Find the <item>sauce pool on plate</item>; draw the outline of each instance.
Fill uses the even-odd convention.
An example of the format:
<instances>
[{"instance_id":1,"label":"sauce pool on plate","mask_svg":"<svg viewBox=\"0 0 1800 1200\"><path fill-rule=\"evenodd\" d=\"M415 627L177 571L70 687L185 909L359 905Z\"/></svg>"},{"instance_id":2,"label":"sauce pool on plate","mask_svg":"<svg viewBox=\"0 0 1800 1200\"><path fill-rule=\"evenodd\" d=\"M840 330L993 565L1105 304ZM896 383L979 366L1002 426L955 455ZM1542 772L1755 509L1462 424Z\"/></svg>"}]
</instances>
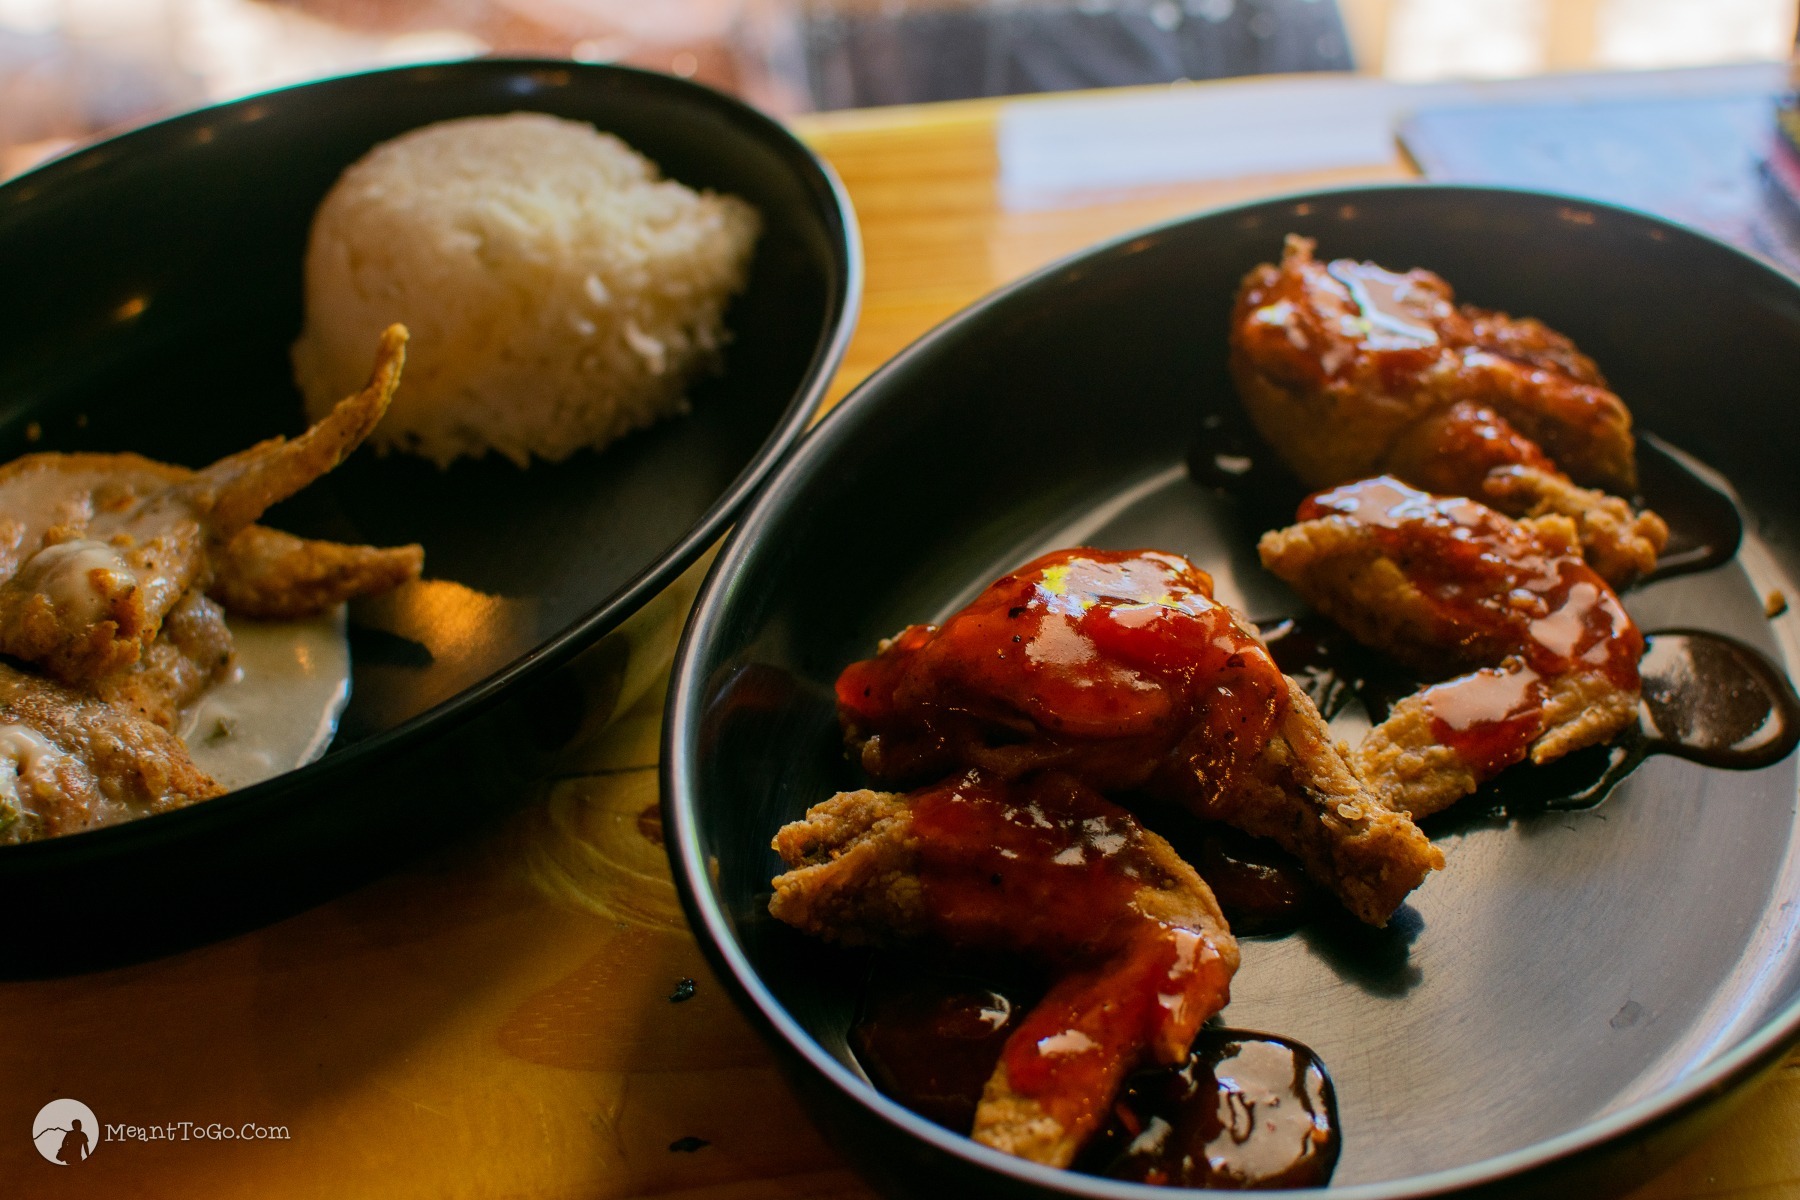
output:
<instances>
[{"instance_id":1,"label":"sauce pool on plate","mask_svg":"<svg viewBox=\"0 0 1800 1200\"><path fill-rule=\"evenodd\" d=\"M228 619L237 653L232 677L210 689L190 708L180 734L197 766L228 789L239 789L310 763L325 753L350 694L350 658L342 606L320 616L289 621L268 621L234 617Z\"/></svg>"},{"instance_id":2,"label":"sauce pool on plate","mask_svg":"<svg viewBox=\"0 0 1800 1200\"><path fill-rule=\"evenodd\" d=\"M1314 1187L1328 1183L1339 1153L1339 1125L1330 1077L1315 1053L1296 1041L1245 1030L1203 1028L1186 1062L1139 1071L1128 1078L1102 1131L1085 1147L1074 1169L1113 1178L1186 1187L1263 1188ZM957 1133L968 1133L984 1086L999 1061L1006 1041L1038 998L1033 980L985 978L979 964L921 962L909 956L885 954L875 965L849 1040L857 1060L880 1091L908 1108Z\"/></svg>"}]
</instances>

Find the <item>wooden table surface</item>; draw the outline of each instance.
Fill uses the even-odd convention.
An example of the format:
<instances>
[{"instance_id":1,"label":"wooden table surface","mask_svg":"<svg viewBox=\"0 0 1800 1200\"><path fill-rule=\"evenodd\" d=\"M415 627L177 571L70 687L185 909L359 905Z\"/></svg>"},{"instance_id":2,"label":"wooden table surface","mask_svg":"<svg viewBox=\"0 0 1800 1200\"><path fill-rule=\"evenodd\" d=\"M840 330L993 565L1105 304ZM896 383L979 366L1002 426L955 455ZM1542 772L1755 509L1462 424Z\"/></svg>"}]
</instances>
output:
<instances>
[{"instance_id":1,"label":"wooden table surface","mask_svg":"<svg viewBox=\"0 0 1800 1200\"><path fill-rule=\"evenodd\" d=\"M492 834L262 931L155 962L78 978L0 986L0 1196L541 1198L664 1197L717 1200L870 1195L802 1114L760 1044L709 973L680 913L661 848L656 775L660 682L593 747L591 773L559 783L551 799ZM1007 211L998 186L995 101L810 117L800 130L839 170L859 213L868 265L861 323L831 397L835 399L931 325L1004 282L1105 237L1194 209L1294 188L1409 177L1402 159L1349 169L1166 186L1029 211ZM1791 1061L1720 1130L1638 1194L1635 1199L1800 1197L1800 1063ZM188 1140L105 1142L78 1168L54 1167L34 1153L28 1131L39 1106L61 1096L85 1101L103 1124L190 1127ZM249 1123L286 1131L277 1140L200 1140L190 1130ZM120 920L155 920L155 897ZM693 980L692 999L672 1002L683 980Z\"/></svg>"}]
</instances>

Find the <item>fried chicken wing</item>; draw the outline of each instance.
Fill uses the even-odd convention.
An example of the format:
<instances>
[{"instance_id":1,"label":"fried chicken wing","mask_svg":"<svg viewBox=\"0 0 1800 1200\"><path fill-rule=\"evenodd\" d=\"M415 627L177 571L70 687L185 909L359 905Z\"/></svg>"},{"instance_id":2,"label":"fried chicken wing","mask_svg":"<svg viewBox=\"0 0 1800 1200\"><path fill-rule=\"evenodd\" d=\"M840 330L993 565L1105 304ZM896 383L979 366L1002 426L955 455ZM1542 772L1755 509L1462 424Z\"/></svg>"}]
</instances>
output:
<instances>
[{"instance_id":1,"label":"fried chicken wing","mask_svg":"<svg viewBox=\"0 0 1800 1200\"><path fill-rule=\"evenodd\" d=\"M86 685L137 662L157 636L165 617L184 594L211 581L211 553L230 543L272 504L293 494L340 462L384 413L399 379L406 333L396 325L384 333L370 384L297 439L274 438L196 472L129 454L41 454L26 456L0 469L0 599L0 652L38 665L64 683ZM261 560L251 556L244 569L253 570Z\"/></svg>"},{"instance_id":2,"label":"fried chicken wing","mask_svg":"<svg viewBox=\"0 0 1800 1200\"><path fill-rule=\"evenodd\" d=\"M1539 764L1614 737L1636 719L1643 638L1609 586L1580 556L1574 524L1564 516L1547 516L1518 522L1467 498L1433 496L1385 476L1317 494L1301 507L1298 525L1264 535L1258 547L1264 564L1359 640L1430 676L1459 675L1404 699L1354 752L1358 774L1393 805L1418 817L1439 810L1526 755Z\"/></svg>"},{"instance_id":3,"label":"fried chicken wing","mask_svg":"<svg viewBox=\"0 0 1800 1200\"><path fill-rule=\"evenodd\" d=\"M1557 513L1575 520L1585 553L1601 575L1620 587L1650 569L1668 537L1667 526L1652 513L1639 513L1612 492L1628 494L1636 484L1635 449L1629 412L1595 367L1568 339L1533 320L1455 304L1449 285L1428 271L1397 274L1351 260L1317 263L1310 239L1289 237L1281 264L1256 267L1242 283L1231 327L1231 369L1246 408L1262 435L1310 488L1326 487L1385 473L1434 492L1475 497L1517 518Z\"/></svg>"},{"instance_id":4,"label":"fried chicken wing","mask_svg":"<svg viewBox=\"0 0 1800 1200\"><path fill-rule=\"evenodd\" d=\"M423 550L417 545L387 548L304 539L259 525L251 525L212 553L214 574L207 590L231 612L266 619L293 619L315 615L353 597L383 593L420 576L423 563Z\"/></svg>"},{"instance_id":5,"label":"fried chicken wing","mask_svg":"<svg viewBox=\"0 0 1800 1200\"><path fill-rule=\"evenodd\" d=\"M182 490L185 503L205 514L209 535L215 543L227 542L274 504L293 495L334 468L371 433L389 407L401 376L408 336L405 326L391 325L383 332L370 378L362 391L342 400L320 420L296 438L273 437L199 471Z\"/></svg>"},{"instance_id":6,"label":"fried chicken wing","mask_svg":"<svg viewBox=\"0 0 1800 1200\"><path fill-rule=\"evenodd\" d=\"M908 795L864 791L837 795L778 832L773 845L790 869L774 880L773 915L807 932L846 944L882 944L928 936L955 947L1024 954L1061 974L1008 1040L978 1107L972 1137L985 1144L1036 1162L1065 1167L1105 1119L1125 1074L1142 1064L1182 1062L1201 1024L1227 1002L1238 950L1209 888L1165 841L1068 775L1049 772L1015 784L975 771Z\"/></svg>"},{"instance_id":7,"label":"fried chicken wing","mask_svg":"<svg viewBox=\"0 0 1800 1200\"><path fill-rule=\"evenodd\" d=\"M154 637L163 616L194 582L203 568L204 533L191 514L142 512L142 500L178 485L187 472L132 455L40 454L26 456L0 469L0 512L6 513L6 578L0 584L0 652L35 663L68 682L81 683L130 664Z\"/></svg>"},{"instance_id":8,"label":"fried chicken wing","mask_svg":"<svg viewBox=\"0 0 1800 1200\"><path fill-rule=\"evenodd\" d=\"M0 845L85 830L175 808L220 794L224 789L196 767L182 742L166 729L133 711L0 663Z\"/></svg>"},{"instance_id":9,"label":"fried chicken wing","mask_svg":"<svg viewBox=\"0 0 1800 1200\"><path fill-rule=\"evenodd\" d=\"M1099 789L1140 788L1171 771L1202 775L1204 791L1226 793L1272 732L1287 691L1283 677L1257 639L1227 607L1212 600L1212 578L1177 555L1152 550L1123 552L1077 549L1047 554L1000 579L940 627L912 626L884 645L878 657L848 666L837 682L838 715L865 769L880 783L914 783L972 765L1012 778L1028 770L1056 767Z\"/></svg>"},{"instance_id":10,"label":"fried chicken wing","mask_svg":"<svg viewBox=\"0 0 1800 1200\"><path fill-rule=\"evenodd\" d=\"M1148 790L1202 814L1278 840L1363 919L1380 925L1442 858L1404 814L1391 811L1346 769L1315 708L1282 674L1252 628L1212 597L1212 579L1180 556L1163 552L1080 549L1047 554L999 580L940 627L913 626L889 641L875 658L849 666L837 681L838 710L848 743L877 783L905 786L973 766L1009 780L1042 768L1068 772L1096 790Z\"/></svg>"}]
</instances>

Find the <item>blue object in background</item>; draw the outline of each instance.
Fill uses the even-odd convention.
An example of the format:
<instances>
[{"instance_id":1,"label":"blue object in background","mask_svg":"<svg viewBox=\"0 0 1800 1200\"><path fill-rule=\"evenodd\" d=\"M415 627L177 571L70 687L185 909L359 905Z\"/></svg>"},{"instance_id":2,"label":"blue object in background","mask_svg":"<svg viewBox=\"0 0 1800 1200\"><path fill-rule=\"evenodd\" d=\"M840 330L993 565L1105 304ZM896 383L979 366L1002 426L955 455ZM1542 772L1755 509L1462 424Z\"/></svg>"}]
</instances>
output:
<instances>
[{"instance_id":1,"label":"blue object in background","mask_svg":"<svg viewBox=\"0 0 1800 1200\"><path fill-rule=\"evenodd\" d=\"M1688 224L1770 258L1793 273L1800 273L1800 218L1787 195L1770 182L1764 165L1773 145L1775 96L1759 91L1747 94L1561 103L1518 103L1481 108L1450 108L1418 112L1401 124L1403 145L1428 178L1438 181L1541 188L1636 208Z\"/></svg>"}]
</instances>

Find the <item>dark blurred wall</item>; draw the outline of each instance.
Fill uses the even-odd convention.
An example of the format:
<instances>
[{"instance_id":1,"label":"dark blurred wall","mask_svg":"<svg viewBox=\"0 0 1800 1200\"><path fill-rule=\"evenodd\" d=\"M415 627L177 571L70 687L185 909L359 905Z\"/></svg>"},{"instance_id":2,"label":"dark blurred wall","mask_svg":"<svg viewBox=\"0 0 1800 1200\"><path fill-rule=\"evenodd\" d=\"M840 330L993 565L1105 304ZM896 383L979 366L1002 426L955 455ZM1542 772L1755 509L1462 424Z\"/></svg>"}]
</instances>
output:
<instances>
[{"instance_id":1,"label":"dark blurred wall","mask_svg":"<svg viewBox=\"0 0 1800 1200\"><path fill-rule=\"evenodd\" d=\"M811 99L820 110L1297 71L1348 70L1353 67L1343 20L1332 0L1064 0L1053 2L842 11L819 5L801 19L800 33Z\"/></svg>"}]
</instances>

